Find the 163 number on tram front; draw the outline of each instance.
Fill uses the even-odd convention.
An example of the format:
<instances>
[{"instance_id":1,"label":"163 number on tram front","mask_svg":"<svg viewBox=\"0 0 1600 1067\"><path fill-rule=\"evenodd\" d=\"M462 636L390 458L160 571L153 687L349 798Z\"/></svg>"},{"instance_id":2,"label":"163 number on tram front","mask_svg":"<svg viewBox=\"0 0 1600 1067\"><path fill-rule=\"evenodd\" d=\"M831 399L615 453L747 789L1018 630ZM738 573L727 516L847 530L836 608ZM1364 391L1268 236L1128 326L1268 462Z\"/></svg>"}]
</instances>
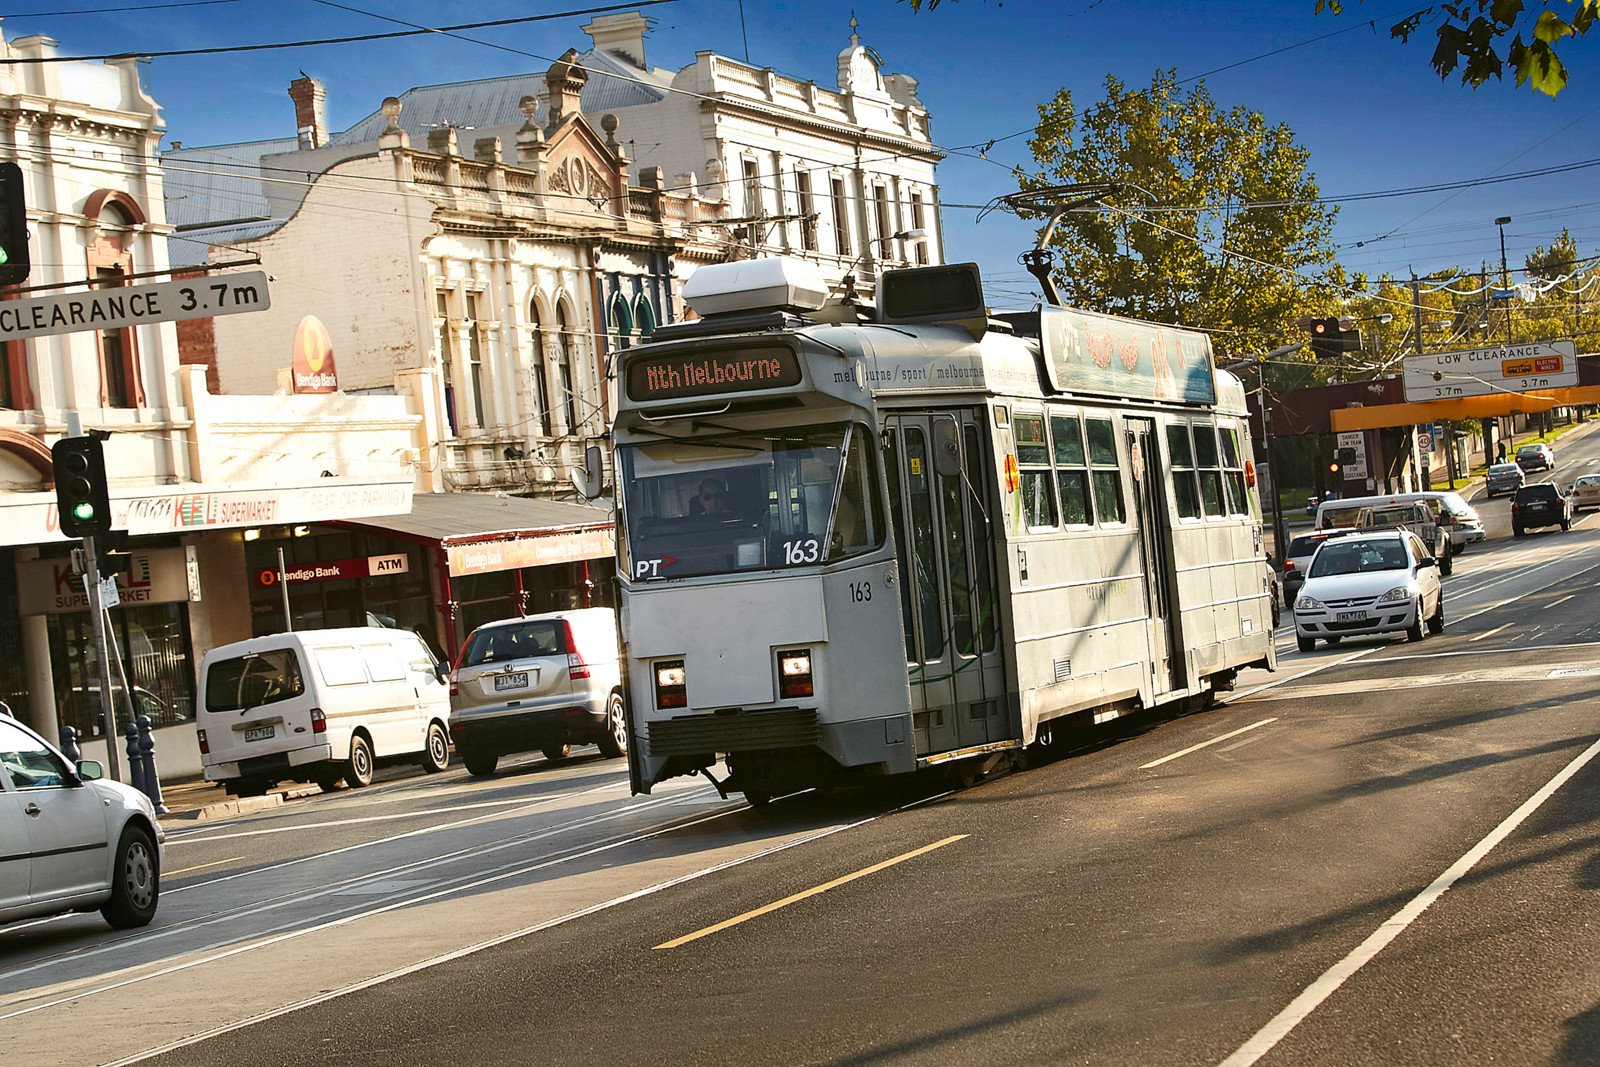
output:
<instances>
[{"instance_id":1,"label":"163 number on tram front","mask_svg":"<svg viewBox=\"0 0 1600 1067\"><path fill-rule=\"evenodd\" d=\"M1206 700L1247 667L1276 667L1244 391L1235 378L1215 370L1205 334L1061 308L991 319L974 264L886 271L874 315L825 301L826 287L809 264L776 259L701 268L683 294L702 318L659 328L652 343L628 350L613 431L618 505L620 610L629 690L630 770L636 792L676 775L730 773L725 784L759 803L780 792L1003 757L1045 737L1068 716L1099 722L1134 710Z\"/></svg>"}]
</instances>

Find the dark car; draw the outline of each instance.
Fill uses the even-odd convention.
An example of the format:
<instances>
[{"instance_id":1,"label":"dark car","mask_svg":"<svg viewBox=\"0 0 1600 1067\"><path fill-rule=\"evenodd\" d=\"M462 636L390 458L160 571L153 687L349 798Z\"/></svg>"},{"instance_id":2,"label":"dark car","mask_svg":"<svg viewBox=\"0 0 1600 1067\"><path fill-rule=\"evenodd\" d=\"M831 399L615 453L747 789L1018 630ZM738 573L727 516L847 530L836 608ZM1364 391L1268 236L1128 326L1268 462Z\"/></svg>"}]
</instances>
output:
<instances>
[{"instance_id":1,"label":"dark car","mask_svg":"<svg viewBox=\"0 0 1600 1067\"><path fill-rule=\"evenodd\" d=\"M1531 443L1519 447L1514 458L1517 465L1524 471L1547 470L1555 470L1555 458L1553 450L1547 444Z\"/></svg>"},{"instance_id":2,"label":"dark car","mask_svg":"<svg viewBox=\"0 0 1600 1067\"><path fill-rule=\"evenodd\" d=\"M1487 495L1493 497L1502 494L1511 494L1526 483L1526 476L1521 466L1513 462L1492 464L1487 470L1485 479Z\"/></svg>"},{"instance_id":3,"label":"dark car","mask_svg":"<svg viewBox=\"0 0 1600 1067\"><path fill-rule=\"evenodd\" d=\"M1563 494L1558 486L1548 483L1521 486L1516 492L1511 505L1511 511L1514 536L1521 537L1529 529L1559 525L1562 530L1570 529L1572 514L1571 498Z\"/></svg>"}]
</instances>

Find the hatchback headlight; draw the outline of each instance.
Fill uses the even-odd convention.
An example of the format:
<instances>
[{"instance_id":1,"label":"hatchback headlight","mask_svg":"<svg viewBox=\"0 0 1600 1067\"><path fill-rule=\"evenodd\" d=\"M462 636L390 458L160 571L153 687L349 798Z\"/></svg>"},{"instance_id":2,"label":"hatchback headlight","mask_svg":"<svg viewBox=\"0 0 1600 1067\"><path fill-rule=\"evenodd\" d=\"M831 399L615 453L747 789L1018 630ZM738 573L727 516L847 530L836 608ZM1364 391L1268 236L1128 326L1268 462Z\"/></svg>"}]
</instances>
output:
<instances>
[{"instance_id":1,"label":"hatchback headlight","mask_svg":"<svg viewBox=\"0 0 1600 1067\"><path fill-rule=\"evenodd\" d=\"M1311 597L1303 595L1296 600L1294 607L1297 612L1304 611L1319 611L1326 610L1325 606L1319 601Z\"/></svg>"},{"instance_id":2,"label":"hatchback headlight","mask_svg":"<svg viewBox=\"0 0 1600 1067\"><path fill-rule=\"evenodd\" d=\"M1392 603L1400 601L1405 601L1411 599L1411 590L1407 587L1404 586L1400 587L1396 587L1384 593L1378 598L1377 603L1382 604Z\"/></svg>"}]
</instances>

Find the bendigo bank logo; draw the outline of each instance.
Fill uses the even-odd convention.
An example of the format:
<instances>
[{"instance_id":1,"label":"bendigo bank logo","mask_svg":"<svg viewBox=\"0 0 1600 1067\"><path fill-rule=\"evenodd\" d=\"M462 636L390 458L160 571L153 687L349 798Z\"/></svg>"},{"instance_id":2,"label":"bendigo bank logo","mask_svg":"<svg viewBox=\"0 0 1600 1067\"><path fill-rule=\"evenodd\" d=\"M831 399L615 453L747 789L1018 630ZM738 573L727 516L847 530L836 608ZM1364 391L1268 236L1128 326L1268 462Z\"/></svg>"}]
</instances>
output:
<instances>
[{"instance_id":1,"label":"bendigo bank logo","mask_svg":"<svg viewBox=\"0 0 1600 1067\"><path fill-rule=\"evenodd\" d=\"M325 326L314 316L307 315L298 325L293 342L292 373L294 393L329 393L339 391L331 338Z\"/></svg>"}]
</instances>

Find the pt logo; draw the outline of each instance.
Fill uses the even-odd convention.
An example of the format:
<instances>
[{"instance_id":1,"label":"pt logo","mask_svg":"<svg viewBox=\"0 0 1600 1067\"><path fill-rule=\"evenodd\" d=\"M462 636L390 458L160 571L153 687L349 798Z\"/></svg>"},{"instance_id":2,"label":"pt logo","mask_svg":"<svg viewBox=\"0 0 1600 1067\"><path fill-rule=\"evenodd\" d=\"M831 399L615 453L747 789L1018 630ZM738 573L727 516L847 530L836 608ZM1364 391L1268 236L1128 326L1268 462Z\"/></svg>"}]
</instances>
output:
<instances>
[{"instance_id":1,"label":"pt logo","mask_svg":"<svg viewBox=\"0 0 1600 1067\"><path fill-rule=\"evenodd\" d=\"M644 559L636 562L633 577L637 579L661 578L660 569L677 563L678 559L669 555L664 555L655 559Z\"/></svg>"}]
</instances>

